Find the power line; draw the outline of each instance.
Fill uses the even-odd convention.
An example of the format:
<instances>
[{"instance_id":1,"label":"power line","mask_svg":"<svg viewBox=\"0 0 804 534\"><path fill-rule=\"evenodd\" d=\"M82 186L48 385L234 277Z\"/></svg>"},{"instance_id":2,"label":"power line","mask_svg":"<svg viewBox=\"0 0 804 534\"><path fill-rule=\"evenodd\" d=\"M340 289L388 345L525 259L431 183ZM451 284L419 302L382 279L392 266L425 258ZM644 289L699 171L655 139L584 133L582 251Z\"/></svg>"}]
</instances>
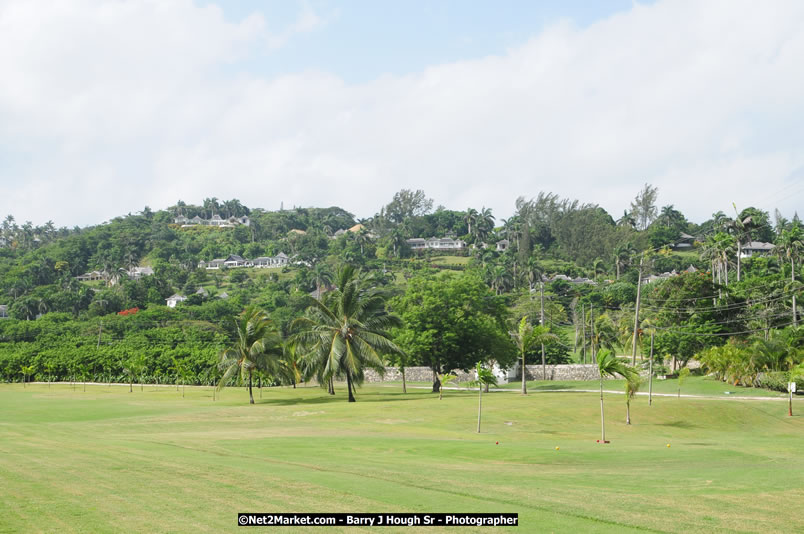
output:
<instances>
[{"instance_id":1,"label":"power line","mask_svg":"<svg viewBox=\"0 0 804 534\"><path fill-rule=\"evenodd\" d=\"M704 337L727 336L731 336L748 334L767 331L769 328L763 328L734 332L712 333L688 332L683 331L670 327L665 327L651 326L652 329L668 331L693 336ZM791 322L781 325L777 325L773 327L774 329L783 328L793 325L795 323Z\"/></svg>"}]
</instances>

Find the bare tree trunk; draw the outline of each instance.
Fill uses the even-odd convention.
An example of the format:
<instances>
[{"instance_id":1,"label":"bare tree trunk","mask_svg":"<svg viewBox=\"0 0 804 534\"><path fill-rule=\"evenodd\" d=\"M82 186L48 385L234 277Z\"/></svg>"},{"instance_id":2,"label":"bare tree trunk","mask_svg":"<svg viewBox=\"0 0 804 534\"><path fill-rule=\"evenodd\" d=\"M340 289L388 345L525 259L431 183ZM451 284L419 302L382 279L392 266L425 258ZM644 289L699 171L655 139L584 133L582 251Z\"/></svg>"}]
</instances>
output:
<instances>
[{"instance_id":1,"label":"bare tree trunk","mask_svg":"<svg viewBox=\"0 0 804 534\"><path fill-rule=\"evenodd\" d=\"M433 370L433 382L432 393L439 393L441 389L441 383L435 370Z\"/></svg>"},{"instance_id":2,"label":"bare tree trunk","mask_svg":"<svg viewBox=\"0 0 804 534\"><path fill-rule=\"evenodd\" d=\"M525 354L523 349L522 358L521 374L522 376L522 392L521 390L522 395L527 395L526 378L526 371Z\"/></svg>"},{"instance_id":3,"label":"bare tree trunk","mask_svg":"<svg viewBox=\"0 0 804 534\"><path fill-rule=\"evenodd\" d=\"M352 387L352 383L351 374L347 371L346 375L347 381L348 398L348 402L356 402L356 400L354 396L353 397Z\"/></svg>"},{"instance_id":4,"label":"bare tree trunk","mask_svg":"<svg viewBox=\"0 0 804 534\"><path fill-rule=\"evenodd\" d=\"M252 374L250 370L249 373L249 380L248 387L250 400L250 404L255 404L254 397L253 399L252 384Z\"/></svg>"},{"instance_id":5,"label":"bare tree trunk","mask_svg":"<svg viewBox=\"0 0 804 534\"><path fill-rule=\"evenodd\" d=\"M402 367L401 369L402 379L403 385L402 383L403 389L403 393L407 394L406 393L406 378L405 367Z\"/></svg>"}]
</instances>

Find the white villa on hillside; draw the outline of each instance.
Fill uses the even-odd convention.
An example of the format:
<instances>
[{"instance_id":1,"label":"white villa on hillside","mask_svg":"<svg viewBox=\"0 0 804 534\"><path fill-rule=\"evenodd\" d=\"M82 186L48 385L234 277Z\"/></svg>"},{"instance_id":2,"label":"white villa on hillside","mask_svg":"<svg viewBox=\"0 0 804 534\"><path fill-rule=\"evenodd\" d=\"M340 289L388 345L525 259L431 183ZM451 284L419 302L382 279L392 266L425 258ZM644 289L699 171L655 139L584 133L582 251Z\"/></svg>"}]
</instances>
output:
<instances>
[{"instance_id":1,"label":"white villa on hillside","mask_svg":"<svg viewBox=\"0 0 804 534\"><path fill-rule=\"evenodd\" d=\"M252 260L252 266L259 268L276 268L285 266L289 264L289 257L283 253L281 251L277 256L273 257L259 257Z\"/></svg>"},{"instance_id":2,"label":"white villa on hillside","mask_svg":"<svg viewBox=\"0 0 804 534\"><path fill-rule=\"evenodd\" d=\"M458 250L463 249L467 246L464 241L448 237L438 238L432 237L428 239L420 238L414 238L406 240L409 246L414 250L432 249L443 250Z\"/></svg>"},{"instance_id":3,"label":"white villa on hillside","mask_svg":"<svg viewBox=\"0 0 804 534\"><path fill-rule=\"evenodd\" d=\"M166 305L171 308L175 308L177 304L186 300L188 300L186 296L179 294L175 294L166 299Z\"/></svg>"},{"instance_id":4,"label":"white villa on hillside","mask_svg":"<svg viewBox=\"0 0 804 534\"><path fill-rule=\"evenodd\" d=\"M226 219L221 218L217 213L208 220L196 216L191 219L181 215L174 218L174 223L183 226L181 227L204 226L211 226L221 228L233 228L239 225L250 226L250 220L248 216L236 217L230 217Z\"/></svg>"},{"instance_id":5,"label":"white villa on hillside","mask_svg":"<svg viewBox=\"0 0 804 534\"><path fill-rule=\"evenodd\" d=\"M145 276L150 276L154 275L154 270L150 267L147 266L143 267L138 266L136 267L132 267L127 273L130 279L139 279Z\"/></svg>"},{"instance_id":6,"label":"white villa on hillside","mask_svg":"<svg viewBox=\"0 0 804 534\"><path fill-rule=\"evenodd\" d=\"M88 272L81 275L75 277L76 280L81 281L88 281L105 280L104 274L99 271L91 271L93 272Z\"/></svg>"},{"instance_id":7,"label":"white villa on hillside","mask_svg":"<svg viewBox=\"0 0 804 534\"><path fill-rule=\"evenodd\" d=\"M285 254L281 252L276 256L272 257L259 257L253 260L244 259L241 255L231 255L224 259L214 259L207 262L202 260L198 264L199 269L215 270L223 267L230 268L246 267L269 268L277 268L285 266L289 264L289 257Z\"/></svg>"}]
</instances>

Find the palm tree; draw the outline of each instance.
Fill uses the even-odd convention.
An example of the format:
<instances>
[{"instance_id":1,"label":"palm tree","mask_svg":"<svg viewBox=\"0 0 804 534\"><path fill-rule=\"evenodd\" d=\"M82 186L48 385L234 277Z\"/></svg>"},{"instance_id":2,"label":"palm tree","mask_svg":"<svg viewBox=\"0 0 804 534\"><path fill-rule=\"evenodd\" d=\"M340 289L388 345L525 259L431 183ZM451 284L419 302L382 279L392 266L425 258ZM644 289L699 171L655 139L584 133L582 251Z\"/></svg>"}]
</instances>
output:
<instances>
[{"instance_id":1,"label":"palm tree","mask_svg":"<svg viewBox=\"0 0 804 534\"><path fill-rule=\"evenodd\" d=\"M323 262L317 262L310 272L315 283L316 287L316 294L319 301L321 297L321 287L330 285L333 281L334 275L333 273L327 264Z\"/></svg>"},{"instance_id":2,"label":"palm tree","mask_svg":"<svg viewBox=\"0 0 804 534\"><path fill-rule=\"evenodd\" d=\"M526 378L526 371L525 354L530 345L531 337L534 328L527 322L527 316L523 316L518 326L517 330L509 332L513 339L521 358L521 372L522 376L521 391L522 395L527 395Z\"/></svg>"},{"instance_id":3,"label":"palm tree","mask_svg":"<svg viewBox=\"0 0 804 534\"><path fill-rule=\"evenodd\" d=\"M635 251L630 243L617 246L614 251L613 256L616 274L616 279L619 280L621 272L621 268L628 264L632 255L635 254Z\"/></svg>"},{"instance_id":4,"label":"palm tree","mask_svg":"<svg viewBox=\"0 0 804 534\"><path fill-rule=\"evenodd\" d=\"M601 349L597 356L597 363L600 376L600 396L601 418L601 438L600 443L608 443L605 439L605 426L603 396L603 381L605 377L614 377L620 375L627 379L637 372L625 363L625 360L617 358L611 350L607 349Z\"/></svg>"},{"instance_id":5,"label":"palm tree","mask_svg":"<svg viewBox=\"0 0 804 534\"><path fill-rule=\"evenodd\" d=\"M626 403L627 410L626 411L626 424L631 425L630 410L630 403L632 398L633 400L641 385L642 381L637 372L626 377L625 387Z\"/></svg>"},{"instance_id":6,"label":"palm tree","mask_svg":"<svg viewBox=\"0 0 804 534\"><path fill-rule=\"evenodd\" d=\"M543 272L542 273L542 268L538 261L532 256L528 257L526 265L524 266L529 283L529 287L530 291L534 290L536 280L541 280Z\"/></svg>"},{"instance_id":7,"label":"palm tree","mask_svg":"<svg viewBox=\"0 0 804 534\"><path fill-rule=\"evenodd\" d=\"M255 405L252 388L254 370L269 371L276 369L279 359L282 355L282 346L279 334L273 329L273 325L266 312L255 307L251 307L244 310L235 321L237 336L237 342L235 346L222 351L219 356L219 365L223 373L218 385L219 390L223 388L236 373L241 382L248 375L249 403Z\"/></svg>"},{"instance_id":8,"label":"palm tree","mask_svg":"<svg viewBox=\"0 0 804 534\"><path fill-rule=\"evenodd\" d=\"M28 376L32 376L35 374L36 370L36 366L34 365L31 365L27 366L21 366L21 371L23 375L23 386L25 387L26 386L27 378Z\"/></svg>"},{"instance_id":9,"label":"palm tree","mask_svg":"<svg viewBox=\"0 0 804 534\"><path fill-rule=\"evenodd\" d=\"M451 382L457 378L454 374L446 373L444 374L439 374L438 379L440 383L439 392L439 400L442 400L443 392L445 385Z\"/></svg>"},{"instance_id":10,"label":"palm tree","mask_svg":"<svg viewBox=\"0 0 804 534\"><path fill-rule=\"evenodd\" d=\"M295 390L297 383L301 382L302 376L301 362L297 352L297 347L292 343L285 343L283 347L283 355L279 362L279 371L280 379L285 383L290 383Z\"/></svg>"},{"instance_id":11,"label":"palm tree","mask_svg":"<svg viewBox=\"0 0 804 534\"><path fill-rule=\"evenodd\" d=\"M349 402L355 402L352 389L363 381L365 368L372 368L382 375L384 371L383 353L401 353L400 349L390 340L389 328L401 325L401 320L386 310L386 296L379 288L365 287L356 270L351 265L344 265L339 269L336 281L337 288L328 294L322 302L309 297L307 314L293 322L293 329L298 332L294 339L307 351L303 357L309 372L315 374L320 384L324 384L337 377L346 377Z\"/></svg>"},{"instance_id":12,"label":"palm tree","mask_svg":"<svg viewBox=\"0 0 804 534\"><path fill-rule=\"evenodd\" d=\"M355 242L359 245L362 256L364 253L364 245L367 245L371 242L371 238L369 232L365 228L361 228L355 235Z\"/></svg>"},{"instance_id":13,"label":"palm tree","mask_svg":"<svg viewBox=\"0 0 804 534\"><path fill-rule=\"evenodd\" d=\"M479 217L479 213L473 208L468 208L466 213L464 216L463 220L467 223L468 227L468 234L473 236L472 225L477 223Z\"/></svg>"},{"instance_id":14,"label":"palm tree","mask_svg":"<svg viewBox=\"0 0 804 534\"><path fill-rule=\"evenodd\" d=\"M55 370L55 363L51 361L47 361L45 364L45 369L47 373L48 377L48 385L49 389L51 387L53 371Z\"/></svg>"},{"instance_id":15,"label":"palm tree","mask_svg":"<svg viewBox=\"0 0 804 534\"><path fill-rule=\"evenodd\" d=\"M492 214L491 209L483 207L477 216L476 233L478 238L482 241L486 239L494 227L494 222L495 218Z\"/></svg>"},{"instance_id":16,"label":"palm tree","mask_svg":"<svg viewBox=\"0 0 804 534\"><path fill-rule=\"evenodd\" d=\"M477 385L479 389L478 420L477 433L480 433L481 425L482 401L482 394L483 386L497 385L497 380L491 370L483 367L481 362L477 362L476 371L477 378L470 383L470 385Z\"/></svg>"},{"instance_id":17,"label":"palm tree","mask_svg":"<svg viewBox=\"0 0 804 534\"><path fill-rule=\"evenodd\" d=\"M741 279L741 267L742 245L743 241L746 237L750 238L751 231L753 228L753 218L750 216L743 218L737 212L735 219L729 221L727 228L734 235L736 242L736 256L737 278L738 283ZM736 213L736 204L734 207Z\"/></svg>"},{"instance_id":18,"label":"palm tree","mask_svg":"<svg viewBox=\"0 0 804 534\"><path fill-rule=\"evenodd\" d=\"M502 265L495 265L489 270L490 285L497 295L501 295L511 286L512 278L506 267Z\"/></svg>"},{"instance_id":19,"label":"palm tree","mask_svg":"<svg viewBox=\"0 0 804 534\"><path fill-rule=\"evenodd\" d=\"M130 381L130 393L133 392L133 382L134 378L139 376L143 373L146 366L145 355L140 355L136 357L130 357L125 364L124 371L129 377ZM142 389L142 380L141 382L141 391Z\"/></svg>"}]
</instances>

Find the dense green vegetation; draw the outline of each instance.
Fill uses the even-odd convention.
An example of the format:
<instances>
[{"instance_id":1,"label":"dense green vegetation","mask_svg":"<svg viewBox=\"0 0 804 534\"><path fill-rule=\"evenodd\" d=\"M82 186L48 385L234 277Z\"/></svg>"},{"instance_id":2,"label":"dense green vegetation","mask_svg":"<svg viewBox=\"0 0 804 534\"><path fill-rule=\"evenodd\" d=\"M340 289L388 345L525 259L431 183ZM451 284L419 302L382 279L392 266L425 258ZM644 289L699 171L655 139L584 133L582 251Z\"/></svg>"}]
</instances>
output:
<instances>
[{"instance_id":1,"label":"dense green vegetation","mask_svg":"<svg viewBox=\"0 0 804 534\"><path fill-rule=\"evenodd\" d=\"M542 192L533 199L517 198L514 216L497 221L489 209L445 210L420 191L401 191L371 219L359 221L340 208L297 208L272 212L249 208L236 200L205 199L199 207L181 202L162 211L145 210L91 228L58 229L51 223L38 227L6 217L0 230L0 301L10 318L0 319L0 377L5 380L81 380L210 384L221 380L219 353L239 342L236 318L246 307L264 310L274 333L283 340L281 364L253 368L259 381L291 384L318 374L323 381L360 379L362 365L429 366L437 376L455 369L471 369L479 361L507 366L523 357L527 364L589 362L602 348L643 362L653 350L657 372L670 375L696 357L708 372L735 385L761 385L782 390L789 379L803 373L804 333L798 328L797 299L801 293L802 230L797 215L790 220L749 207L730 217L720 212L698 226L672 206L656 207L657 190L646 184L628 211L616 221L600 207ZM332 311L342 295L335 274L345 264L354 270L358 293L382 293L382 312L402 320L382 328L389 344L353 358L334 357L326 374L310 362L311 346L299 342L298 320L312 320L317 305ZM236 254L249 258L282 252L292 259L286 267L271 269L238 268L214 270L200 269L197 263ZM405 239L449 235L468 243L465 249L413 251ZM223 228L175 224L175 217L249 217L249 223ZM514 335L523 316L528 326L543 324L544 343L517 343ZM741 253L753 240L776 243L772 253L744 257ZM165 307L166 299L176 292L189 297L174 309ZM92 270L100 272L99 281L79 282L75 277ZM137 265L152 267L153 276L128 276ZM636 333L634 318L638 292L640 309Z\"/></svg>"},{"instance_id":2,"label":"dense green vegetation","mask_svg":"<svg viewBox=\"0 0 804 534\"><path fill-rule=\"evenodd\" d=\"M606 447L594 443L600 432L598 393L483 393L481 433L477 434L478 391L448 391L441 401L427 389L369 386L360 389L358 404L342 402L344 385L338 385L340 400L315 387L264 389L255 406L248 405L246 388L228 389L213 403L213 388L187 388L185 399L172 386L148 387L128 394L128 387L89 386L84 393L80 387L12 384L0 386L0 432L1 531L117 532L123 531L182 532L236 532L237 511L295 512L518 512L521 524L511 532L800 532L804 527L804 430L799 417L787 418L785 402L657 398L649 408L645 396L631 402L632 425L625 425L625 400L622 393L606 394ZM390 533L432 532L430 527L383 529ZM454 532L491 532L497 529L462 527ZM345 527L325 529L329 532L356 532ZM703 379L693 377L688 389Z\"/></svg>"}]
</instances>

